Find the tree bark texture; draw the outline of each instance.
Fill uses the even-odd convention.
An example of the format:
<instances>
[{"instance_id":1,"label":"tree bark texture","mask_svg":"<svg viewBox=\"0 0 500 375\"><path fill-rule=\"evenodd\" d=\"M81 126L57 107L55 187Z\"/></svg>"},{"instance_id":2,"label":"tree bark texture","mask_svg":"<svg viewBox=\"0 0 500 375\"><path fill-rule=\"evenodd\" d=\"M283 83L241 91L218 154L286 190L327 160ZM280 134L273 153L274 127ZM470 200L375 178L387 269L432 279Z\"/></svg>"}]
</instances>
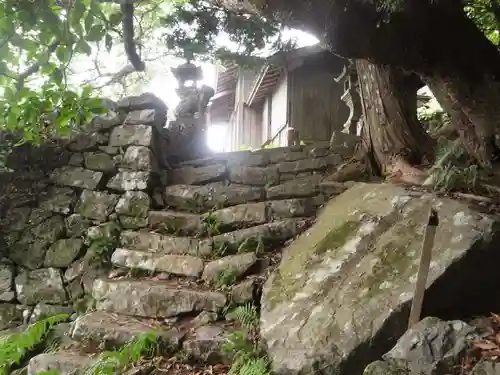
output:
<instances>
[{"instance_id":1,"label":"tree bark texture","mask_svg":"<svg viewBox=\"0 0 500 375\"><path fill-rule=\"evenodd\" d=\"M408 83L405 76L400 70L386 66L373 64L365 60L357 60L356 64L357 68L363 109L364 121L363 137L367 146L366 152L371 153L379 173L383 176L399 173L407 180L412 179L421 179L420 174L410 166L426 164L432 161L432 157L434 150L434 142L425 131L415 115L413 100L408 100ZM410 173L415 173L420 175L408 178Z\"/></svg>"},{"instance_id":2,"label":"tree bark texture","mask_svg":"<svg viewBox=\"0 0 500 375\"><path fill-rule=\"evenodd\" d=\"M450 96L445 83L440 80L436 77L426 79L426 83L444 110L450 115L452 123L458 134L464 147L468 154L472 156L478 164L484 168L491 168L491 155L495 152L495 148L494 134L489 134L489 139L481 139L481 131L477 129L477 126L473 123L462 109L459 103Z\"/></svg>"}]
</instances>

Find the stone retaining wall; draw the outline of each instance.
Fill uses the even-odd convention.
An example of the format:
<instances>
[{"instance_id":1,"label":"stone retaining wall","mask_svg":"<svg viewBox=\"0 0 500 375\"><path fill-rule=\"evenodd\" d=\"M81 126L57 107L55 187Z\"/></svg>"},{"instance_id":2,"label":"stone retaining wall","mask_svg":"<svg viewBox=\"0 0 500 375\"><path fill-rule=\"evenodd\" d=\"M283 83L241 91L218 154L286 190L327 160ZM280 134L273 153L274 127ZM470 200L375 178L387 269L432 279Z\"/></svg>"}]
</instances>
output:
<instances>
[{"instance_id":1,"label":"stone retaining wall","mask_svg":"<svg viewBox=\"0 0 500 375\"><path fill-rule=\"evenodd\" d=\"M137 97L127 98L116 104L106 115L95 118L87 128L88 132L69 139L46 144L39 148L24 146L16 148L8 160L8 166L15 171L0 175L0 229L3 260L0 264L0 330L15 326L22 322L58 312L73 312L75 303L85 303L81 298L90 291L93 281L98 277L108 275L109 259L123 228L136 228L147 222L148 209L155 207L155 191L161 207L161 187L167 176L157 157L159 140L154 125L165 123L166 106L150 93Z\"/></svg>"}]
</instances>

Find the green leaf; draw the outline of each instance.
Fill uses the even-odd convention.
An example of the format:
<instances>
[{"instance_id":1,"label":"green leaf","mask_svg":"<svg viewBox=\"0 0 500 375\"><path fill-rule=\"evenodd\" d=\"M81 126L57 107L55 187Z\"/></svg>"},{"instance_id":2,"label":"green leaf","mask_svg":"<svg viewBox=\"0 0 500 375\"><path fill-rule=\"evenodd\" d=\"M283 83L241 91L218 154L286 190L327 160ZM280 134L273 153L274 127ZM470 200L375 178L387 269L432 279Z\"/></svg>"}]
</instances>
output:
<instances>
[{"instance_id":1,"label":"green leaf","mask_svg":"<svg viewBox=\"0 0 500 375\"><path fill-rule=\"evenodd\" d=\"M90 46L85 40L81 39L77 42L76 47L76 51L80 53L85 53L83 54L90 55L92 52L92 50Z\"/></svg>"},{"instance_id":2,"label":"green leaf","mask_svg":"<svg viewBox=\"0 0 500 375\"><path fill-rule=\"evenodd\" d=\"M113 44L113 40L110 34L106 34L105 39L105 46L107 51L110 52L111 49Z\"/></svg>"},{"instance_id":3,"label":"green leaf","mask_svg":"<svg viewBox=\"0 0 500 375\"><path fill-rule=\"evenodd\" d=\"M71 24L72 24L74 28L76 24L80 24L80 22L86 10L85 6L82 2L77 0L74 5L73 9L71 12Z\"/></svg>"},{"instance_id":4,"label":"green leaf","mask_svg":"<svg viewBox=\"0 0 500 375\"><path fill-rule=\"evenodd\" d=\"M105 29L100 25L94 25L88 32L86 38L87 41L94 42L101 40L105 33Z\"/></svg>"},{"instance_id":5,"label":"green leaf","mask_svg":"<svg viewBox=\"0 0 500 375\"><path fill-rule=\"evenodd\" d=\"M120 13L114 13L109 16L109 21L112 26L117 26L121 23L122 19L122 14Z\"/></svg>"},{"instance_id":6,"label":"green leaf","mask_svg":"<svg viewBox=\"0 0 500 375\"><path fill-rule=\"evenodd\" d=\"M51 79L58 85L61 85L64 77L62 70L58 68L56 68L52 71L51 75Z\"/></svg>"},{"instance_id":7,"label":"green leaf","mask_svg":"<svg viewBox=\"0 0 500 375\"><path fill-rule=\"evenodd\" d=\"M88 34L91 29L93 25L94 21L94 15L89 11L86 16L84 26L85 24L85 30Z\"/></svg>"},{"instance_id":8,"label":"green leaf","mask_svg":"<svg viewBox=\"0 0 500 375\"><path fill-rule=\"evenodd\" d=\"M68 61L69 59L69 52L67 47L65 46L60 45L56 50L56 55L59 60L59 61L64 63Z\"/></svg>"}]
</instances>

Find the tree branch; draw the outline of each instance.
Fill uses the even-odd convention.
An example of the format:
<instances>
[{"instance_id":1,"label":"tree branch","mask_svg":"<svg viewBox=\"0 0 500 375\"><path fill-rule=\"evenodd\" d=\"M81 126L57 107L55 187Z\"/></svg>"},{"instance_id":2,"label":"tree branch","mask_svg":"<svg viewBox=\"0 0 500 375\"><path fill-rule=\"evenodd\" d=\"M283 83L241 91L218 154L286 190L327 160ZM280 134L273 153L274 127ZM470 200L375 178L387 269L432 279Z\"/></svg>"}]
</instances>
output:
<instances>
[{"instance_id":1,"label":"tree branch","mask_svg":"<svg viewBox=\"0 0 500 375\"><path fill-rule=\"evenodd\" d=\"M124 43L125 51L128 59L136 71L145 71L145 64L137 52L137 47L134 40L134 4L130 0L120 4L120 8L122 13L122 23Z\"/></svg>"}]
</instances>

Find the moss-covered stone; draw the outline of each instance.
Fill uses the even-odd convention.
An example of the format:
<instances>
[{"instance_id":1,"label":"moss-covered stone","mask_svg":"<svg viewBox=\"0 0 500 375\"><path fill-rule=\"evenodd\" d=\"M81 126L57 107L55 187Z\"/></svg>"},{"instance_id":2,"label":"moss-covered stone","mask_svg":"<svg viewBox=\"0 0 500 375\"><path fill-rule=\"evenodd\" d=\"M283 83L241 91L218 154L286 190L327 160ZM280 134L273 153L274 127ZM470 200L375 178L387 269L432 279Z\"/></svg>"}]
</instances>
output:
<instances>
[{"instance_id":1,"label":"moss-covered stone","mask_svg":"<svg viewBox=\"0 0 500 375\"><path fill-rule=\"evenodd\" d=\"M498 247L491 239L498 238L498 219L475 211L463 203L445 198L438 198L429 194L412 198L404 188L388 184L360 184L355 185L326 205L313 226L285 249L281 263L276 272L265 282L261 303L260 333L277 373L292 373L309 374L316 373L317 367L340 371L338 375L348 375L342 370L363 366L359 353L376 341L386 342L406 331L407 322L407 306L412 297L420 256L421 243L431 204L439 209L440 225L435 238L433 259L427 285L441 283L440 290L455 288L458 281L470 287L470 277L460 281L456 269L477 267L476 262L490 262ZM449 311L451 300L447 298L434 298L433 311ZM454 284L445 286L446 281ZM466 261L474 257L474 262Z\"/></svg>"}]
</instances>

